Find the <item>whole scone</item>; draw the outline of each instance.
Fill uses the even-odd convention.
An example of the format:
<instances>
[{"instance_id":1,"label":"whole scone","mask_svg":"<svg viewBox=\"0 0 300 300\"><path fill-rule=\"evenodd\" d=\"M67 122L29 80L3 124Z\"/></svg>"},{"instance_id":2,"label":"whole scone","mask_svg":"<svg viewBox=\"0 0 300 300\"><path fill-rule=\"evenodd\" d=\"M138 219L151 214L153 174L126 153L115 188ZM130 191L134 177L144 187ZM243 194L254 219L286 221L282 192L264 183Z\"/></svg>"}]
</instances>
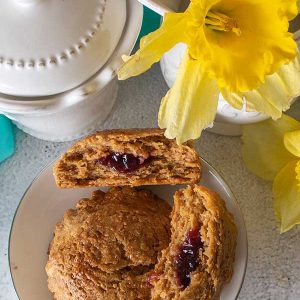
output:
<instances>
[{"instance_id":1,"label":"whole scone","mask_svg":"<svg viewBox=\"0 0 300 300\"><path fill-rule=\"evenodd\" d=\"M54 297L59 300L127 299L150 299L151 286L148 282L149 272L154 266L162 249L167 247L170 237L170 208L167 203L148 191L127 187L118 187L110 189L107 193L100 191L95 191L90 199L81 199L74 209L66 212L62 221L56 225L54 238L49 249L49 259L46 266L49 290L54 293Z\"/></svg>"}]
</instances>

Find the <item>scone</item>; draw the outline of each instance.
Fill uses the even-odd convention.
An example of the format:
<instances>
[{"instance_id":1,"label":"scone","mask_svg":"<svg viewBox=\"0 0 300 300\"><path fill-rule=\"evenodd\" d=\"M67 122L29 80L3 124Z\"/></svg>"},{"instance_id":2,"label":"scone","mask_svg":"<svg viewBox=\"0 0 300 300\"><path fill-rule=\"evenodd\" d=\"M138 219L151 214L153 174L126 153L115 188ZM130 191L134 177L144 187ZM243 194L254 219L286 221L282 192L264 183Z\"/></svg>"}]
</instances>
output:
<instances>
[{"instance_id":1,"label":"scone","mask_svg":"<svg viewBox=\"0 0 300 300\"><path fill-rule=\"evenodd\" d=\"M149 276L149 280L153 286L152 295L152 300L157 300L161 299L168 300L172 299L181 300L205 300L218 299L222 285L230 280L232 276L237 234L237 230L232 216L227 210L224 201L215 193L202 186L194 185L178 191L175 193L171 224L171 241L167 249L163 250L162 255L152 274Z\"/></svg>"},{"instance_id":2,"label":"scone","mask_svg":"<svg viewBox=\"0 0 300 300\"><path fill-rule=\"evenodd\" d=\"M57 186L64 188L95 186L135 186L161 184L174 184L195 183L199 182L200 176L200 160L199 156L190 143L178 145L175 140L169 140L164 135L164 131L159 129L130 129L126 130L108 130L96 133L80 141L71 147L56 164L54 168L54 174Z\"/></svg>"},{"instance_id":3,"label":"scone","mask_svg":"<svg viewBox=\"0 0 300 300\"><path fill-rule=\"evenodd\" d=\"M107 193L100 191L94 192L91 199L81 199L74 210L68 210L65 214L63 220L56 226L54 238L49 248L49 259L46 266L49 290L54 293L55 300L87 300L142 299L150 299L151 287L148 281L149 273L157 262L158 256L170 241L170 220L169 216L171 209L167 202L160 199L148 191L127 187L110 189Z\"/></svg>"}]
</instances>

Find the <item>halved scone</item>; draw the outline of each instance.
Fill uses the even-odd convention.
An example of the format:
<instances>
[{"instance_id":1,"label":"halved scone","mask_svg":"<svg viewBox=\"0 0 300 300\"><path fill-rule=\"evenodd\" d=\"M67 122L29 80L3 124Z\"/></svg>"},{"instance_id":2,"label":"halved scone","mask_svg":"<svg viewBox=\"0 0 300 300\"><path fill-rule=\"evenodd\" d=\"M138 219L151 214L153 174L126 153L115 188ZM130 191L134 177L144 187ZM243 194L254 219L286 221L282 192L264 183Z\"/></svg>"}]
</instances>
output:
<instances>
[{"instance_id":1,"label":"halved scone","mask_svg":"<svg viewBox=\"0 0 300 300\"><path fill-rule=\"evenodd\" d=\"M54 174L57 186L64 188L95 186L134 186L160 184L173 184L196 183L199 181L201 173L200 160L199 156L190 143L178 145L175 140L167 139L164 135L164 131L159 129L130 129L126 130L108 130L96 133L78 142L69 149L56 164L54 168Z\"/></svg>"},{"instance_id":2,"label":"halved scone","mask_svg":"<svg viewBox=\"0 0 300 300\"><path fill-rule=\"evenodd\" d=\"M202 186L194 185L176 192L174 198L174 205L172 213L171 229L172 233L171 238L171 242L167 248L163 250L162 255L152 274L149 278L149 282L153 285L152 294L152 300L158 300L162 299L167 300L205 300L218 299L222 285L231 279L233 272L233 266L235 254L237 231L232 215L227 210L224 202L219 195Z\"/></svg>"}]
</instances>

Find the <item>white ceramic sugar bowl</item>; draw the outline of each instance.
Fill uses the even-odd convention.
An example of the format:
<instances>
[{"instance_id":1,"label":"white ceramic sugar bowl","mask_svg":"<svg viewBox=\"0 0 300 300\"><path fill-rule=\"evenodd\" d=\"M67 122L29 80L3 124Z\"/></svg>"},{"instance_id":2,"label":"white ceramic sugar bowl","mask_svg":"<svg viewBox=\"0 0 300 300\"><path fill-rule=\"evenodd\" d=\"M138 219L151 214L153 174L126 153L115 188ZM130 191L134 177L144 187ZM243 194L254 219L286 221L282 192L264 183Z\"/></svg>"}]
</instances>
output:
<instances>
[{"instance_id":1,"label":"white ceramic sugar bowl","mask_svg":"<svg viewBox=\"0 0 300 300\"><path fill-rule=\"evenodd\" d=\"M0 111L15 122L17 126L33 136L46 140L59 141L72 140L88 133L96 128L99 123L103 122L111 110L117 95L117 80L115 74L122 62L121 55L130 53L138 36L142 21L143 12L142 5L135 0L66 0L62 1L48 0L0 0L0 38L2 42L0 48Z\"/></svg>"}]
</instances>

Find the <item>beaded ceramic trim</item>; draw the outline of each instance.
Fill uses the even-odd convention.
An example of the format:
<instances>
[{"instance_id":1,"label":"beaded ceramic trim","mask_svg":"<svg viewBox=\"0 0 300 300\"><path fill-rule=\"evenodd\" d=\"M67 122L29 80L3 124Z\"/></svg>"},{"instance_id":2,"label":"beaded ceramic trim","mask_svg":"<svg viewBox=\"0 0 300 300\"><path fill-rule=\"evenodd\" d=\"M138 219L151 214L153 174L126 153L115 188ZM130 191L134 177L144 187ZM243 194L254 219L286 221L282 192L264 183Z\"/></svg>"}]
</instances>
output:
<instances>
[{"instance_id":1,"label":"beaded ceramic trim","mask_svg":"<svg viewBox=\"0 0 300 300\"><path fill-rule=\"evenodd\" d=\"M60 51L60 54L55 55L44 58L34 60L34 59L27 60L21 59L17 59L7 58L0 56L0 66L4 66L9 68L13 67L17 69L30 69L37 68L41 69L54 66L65 63L76 55L81 53L82 50L87 47L96 34L100 29L103 22L103 17L105 10L107 0L99 0L98 3L99 7L97 13L94 24L92 24L91 28L87 32L85 36L81 37L77 43L73 46L68 47L65 51Z\"/></svg>"}]
</instances>

